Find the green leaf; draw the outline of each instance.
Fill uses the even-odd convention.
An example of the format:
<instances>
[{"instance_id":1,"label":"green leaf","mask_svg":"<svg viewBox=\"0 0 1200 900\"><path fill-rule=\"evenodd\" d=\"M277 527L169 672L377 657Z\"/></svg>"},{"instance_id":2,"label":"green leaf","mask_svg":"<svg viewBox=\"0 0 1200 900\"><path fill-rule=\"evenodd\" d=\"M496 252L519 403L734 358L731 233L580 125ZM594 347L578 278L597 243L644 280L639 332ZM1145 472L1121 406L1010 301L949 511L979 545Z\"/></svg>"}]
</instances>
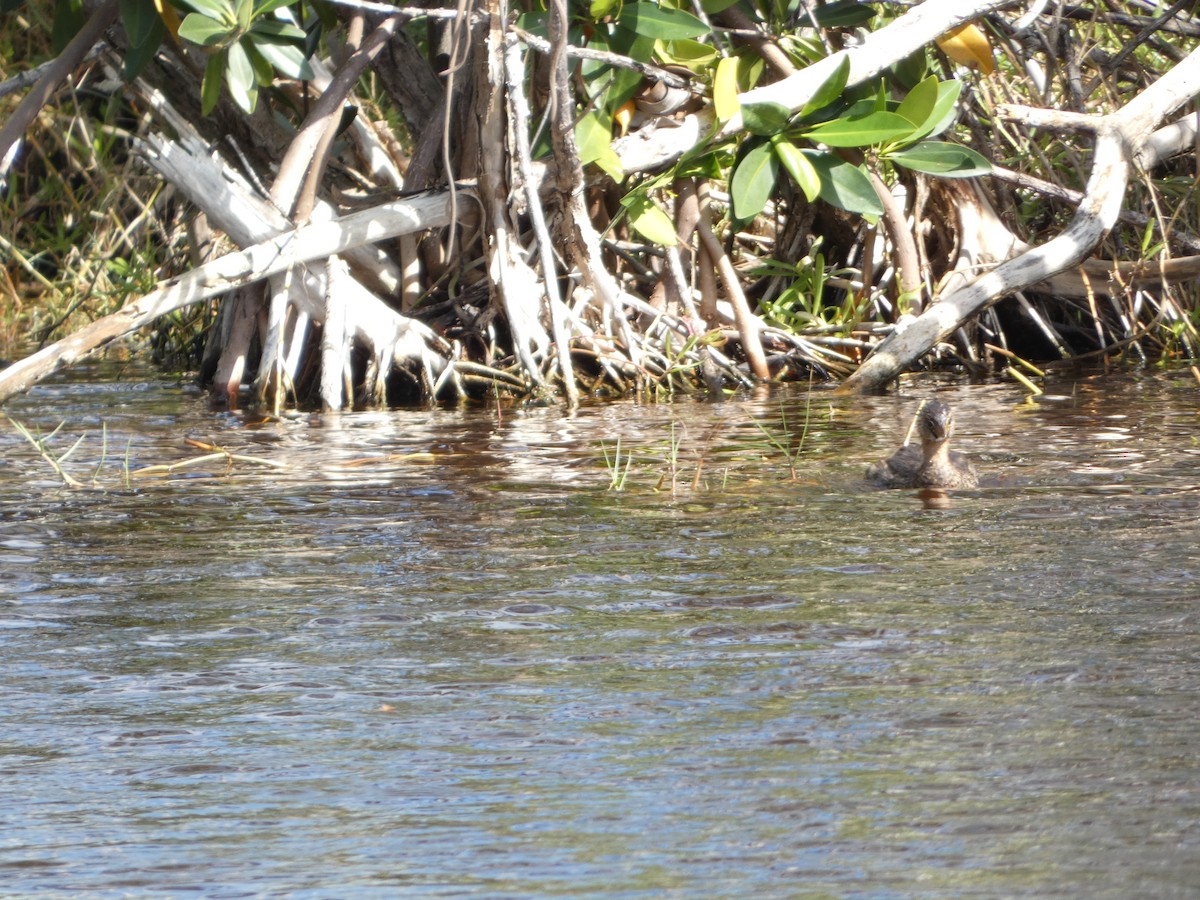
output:
<instances>
[{"instance_id":1,"label":"green leaf","mask_svg":"<svg viewBox=\"0 0 1200 900\"><path fill-rule=\"evenodd\" d=\"M938 81L936 77L931 75L912 88L896 110L897 114L902 116L910 122L915 129L919 129L926 123L933 111L938 98Z\"/></svg>"},{"instance_id":2,"label":"green leaf","mask_svg":"<svg viewBox=\"0 0 1200 900\"><path fill-rule=\"evenodd\" d=\"M847 84L850 68L850 60L848 56L844 56L831 75L817 90L809 101L802 107L800 115L802 119L810 114L827 106L840 98Z\"/></svg>"},{"instance_id":3,"label":"green leaf","mask_svg":"<svg viewBox=\"0 0 1200 900\"><path fill-rule=\"evenodd\" d=\"M679 39L670 41L658 41L656 47L657 54L664 64L682 65L697 74L711 67L720 57L714 47L689 39Z\"/></svg>"},{"instance_id":4,"label":"green leaf","mask_svg":"<svg viewBox=\"0 0 1200 900\"><path fill-rule=\"evenodd\" d=\"M718 62L713 78L713 101L714 111L718 119L723 122L729 120L739 111L740 103L738 96L738 73L739 61L733 57L725 57Z\"/></svg>"},{"instance_id":5,"label":"green leaf","mask_svg":"<svg viewBox=\"0 0 1200 900\"><path fill-rule=\"evenodd\" d=\"M821 186L818 197L834 206L869 217L877 217L883 214L883 208L866 172L862 167L850 164L830 153L805 150L804 154L820 176Z\"/></svg>"},{"instance_id":6,"label":"green leaf","mask_svg":"<svg viewBox=\"0 0 1200 900\"><path fill-rule=\"evenodd\" d=\"M889 110L889 95L886 83L883 79L879 79L875 95L875 111L885 111ZM899 104L892 103L891 106L896 106Z\"/></svg>"},{"instance_id":7,"label":"green leaf","mask_svg":"<svg viewBox=\"0 0 1200 900\"><path fill-rule=\"evenodd\" d=\"M272 19L259 19L251 27L248 33L279 41L290 41L302 43L306 38L306 33L293 23Z\"/></svg>"},{"instance_id":8,"label":"green leaf","mask_svg":"<svg viewBox=\"0 0 1200 900\"><path fill-rule=\"evenodd\" d=\"M934 106L924 122L917 128L912 137L913 140L938 135L945 131L954 121L957 115L956 106L962 87L962 82L955 80L941 82L937 85L938 93Z\"/></svg>"},{"instance_id":9,"label":"green leaf","mask_svg":"<svg viewBox=\"0 0 1200 900\"><path fill-rule=\"evenodd\" d=\"M589 7L589 17L596 21L599 21L613 14L618 10L621 4L621 0L592 0Z\"/></svg>"},{"instance_id":10,"label":"green leaf","mask_svg":"<svg viewBox=\"0 0 1200 900\"><path fill-rule=\"evenodd\" d=\"M792 112L786 107L776 103L759 103L757 104L742 104L741 110L745 129L753 134L767 136L777 134L785 128Z\"/></svg>"},{"instance_id":11,"label":"green leaf","mask_svg":"<svg viewBox=\"0 0 1200 900\"><path fill-rule=\"evenodd\" d=\"M839 0L813 10L818 25L824 28L834 28L861 25L871 21L877 15L871 6L858 0Z\"/></svg>"},{"instance_id":12,"label":"green leaf","mask_svg":"<svg viewBox=\"0 0 1200 900\"><path fill-rule=\"evenodd\" d=\"M140 47L148 40L153 30L155 22L162 22L152 0L120 0L120 10L121 20L129 40L130 46L135 47Z\"/></svg>"},{"instance_id":13,"label":"green leaf","mask_svg":"<svg viewBox=\"0 0 1200 900\"><path fill-rule=\"evenodd\" d=\"M313 71L307 59L299 48L289 43L280 43L260 38L252 31L247 37L257 52L279 72L286 77L301 81L310 81L313 77ZM260 80L259 84L266 84Z\"/></svg>"},{"instance_id":14,"label":"green leaf","mask_svg":"<svg viewBox=\"0 0 1200 900\"><path fill-rule=\"evenodd\" d=\"M678 242L677 232L674 224L666 212L662 209L646 194L639 192L623 198L621 202L627 209L630 225L644 237L654 243L674 247Z\"/></svg>"},{"instance_id":15,"label":"green leaf","mask_svg":"<svg viewBox=\"0 0 1200 900\"><path fill-rule=\"evenodd\" d=\"M734 216L741 221L751 220L763 210L775 186L778 175L778 159L770 143L764 142L754 147L737 163L730 181L730 190Z\"/></svg>"},{"instance_id":16,"label":"green leaf","mask_svg":"<svg viewBox=\"0 0 1200 900\"><path fill-rule=\"evenodd\" d=\"M610 113L614 111L637 92L643 83L642 75L638 72L594 60L581 60L580 71L585 83L587 95L597 99L602 107ZM589 44L589 48L631 56L627 51L632 47L637 51L636 45L643 43L647 46L646 57L653 53L654 41L620 29L613 29L612 34L605 34L603 30L597 30Z\"/></svg>"},{"instance_id":17,"label":"green leaf","mask_svg":"<svg viewBox=\"0 0 1200 900\"><path fill-rule=\"evenodd\" d=\"M611 118L597 110L592 110L581 119L576 126L575 135L580 157L580 162L584 164L594 163L617 181L624 177L624 172L619 159L612 147Z\"/></svg>"},{"instance_id":18,"label":"green leaf","mask_svg":"<svg viewBox=\"0 0 1200 900\"><path fill-rule=\"evenodd\" d=\"M287 6L296 0L263 0L254 5L253 13L253 17L256 21L261 17L281 7Z\"/></svg>"},{"instance_id":19,"label":"green leaf","mask_svg":"<svg viewBox=\"0 0 1200 900\"><path fill-rule=\"evenodd\" d=\"M243 47L251 64L254 74L254 81L257 87L268 87L272 85L275 79L275 70L272 65L257 48L253 41L249 39L239 42L239 46Z\"/></svg>"},{"instance_id":20,"label":"green leaf","mask_svg":"<svg viewBox=\"0 0 1200 900\"><path fill-rule=\"evenodd\" d=\"M864 116L849 118L839 118L816 126L803 133L804 137L815 142L820 142L832 147L858 147L898 140L913 133L913 124L903 117L890 111L876 111Z\"/></svg>"},{"instance_id":21,"label":"green leaf","mask_svg":"<svg viewBox=\"0 0 1200 900\"><path fill-rule=\"evenodd\" d=\"M738 83L741 90L746 91L753 89L758 83L765 70L765 62L759 55L739 57L738 74Z\"/></svg>"},{"instance_id":22,"label":"green leaf","mask_svg":"<svg viewBox=\"0 0 1200 900\"><path fill-rule=\"evenodd\" d=\"M706 15L714 15L723 11L736 4L739 0L701 0L701 7Z\"/></svg>"},{"instance_id":23,"label":"green leaf","mask_svg":"<svg viewBox=\"0 0 1200 900\"><path fill-rule=\"evenodd\" d=\"M231 27L236 23L236 14L230 0L183 0L183 4L198 13L217 20Z\"/></svg>"},{"instance_id":24,"label":"green leaf","mask_svg":"<svg viewBox=\"0 0 1200 900\"><path fill-rule=\"evenodd\" d=\"M257 99L257 87L254 68L245 48L240 41L228 47L228 60L225 76L233 100L247 113L253 113Z\"/></svg>"},{"instance_id":25,"label":"green leaf","mask_svg":"<svg viewBox=\"0 0 1200 900\"><path fill-rule=\"evenodd\" d=\"M918 172L956 178L980 176L992 172L992 166L986 158L970 148L957 144L935 141L923 141L906 149L888 154L886 158L897 164Z\"/></svg>"},{"instance_id":26,"label":"green leaf","mask_svg":"<svg viewBox=\"0 0 1200 900\"><path fill-rule=\"evenodd\" d=\"M184 19L179 28L178 37L204 47L220 46L228 42L232 37L234 31L231 27L205 15L198 13L189 13Z\"/></svg>"},{"instance_id":27,"label":"green leaf","mask_svg":"<svg viewBox=\"0 0 1200 900\"><path fill-rule=\"evenodd\" d=\"M254 8L254 0L234 0L237 26L240 33L245 33L251 26Z\"/></svg>"},{"instance_id":28,"label":"green leaf","mask_svg":"<svg viewBox=\"0 0 1200 900\"><path fill-rule=\"evenodd\" d=\"M208 59L202 84L202 115L209 115L218 103L226 64L226 52L222 51L213 55Z\"/></svg>"},{"instance_id":29,"label":"green leaf","mask_svg":"<svg viewBox=\"0 0 1200 900\"><path fill-rule=\"evenodd\" d=\"M658 3L644 0L623 7L619 20L620 25L641 35L661 40L671 40L693 38L709 33L709 28L699 19L693 15L681 10L662 6Z\"/></svg>"},{"instance_id":30,"label":"green leaf","mask_svg":"<svg viewBox=\"0 0 1200 900\"><path fill-rule=\"evenodd\" d=\"M138 45L132 45L125 55L124 66L124 75L127 80L132 80L138 76L155 56L166 34L166 28L156 13L153 26L149 35Z\"/></svg>"},{"instance_id":31,"label":"green leaf","mask_svg":"<svg viewBox=\"0 0 1200 900\"><path fill-rule=\"evenodd\" d=\"M84 25L88 17L81 0L57 0L51 34L53 47L56 52L61 51Z\"/></svg>"},{"instance_id":32,"label":"green leaf","mask_svg":"<svg viewBox=\"0 0 1200 900\"><path fill-rule=\"evenodd\" d=\"M810 161L795 145L781 136L776 136L771 139L771 144L778 158L810 203L818 197L821 185L820 177Z\"/></svg>"}]
</instances>

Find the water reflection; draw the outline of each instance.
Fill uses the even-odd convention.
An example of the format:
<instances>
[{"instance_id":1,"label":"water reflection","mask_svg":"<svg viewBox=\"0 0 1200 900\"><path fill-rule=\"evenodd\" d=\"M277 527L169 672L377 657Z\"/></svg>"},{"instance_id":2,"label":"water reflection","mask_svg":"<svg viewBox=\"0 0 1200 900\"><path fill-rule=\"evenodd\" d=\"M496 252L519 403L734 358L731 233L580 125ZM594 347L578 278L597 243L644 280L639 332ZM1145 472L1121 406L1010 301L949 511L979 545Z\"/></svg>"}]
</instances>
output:
<instances>
[{"instance_id":1,"label":"water reflection","mask_svg":"<svg viewBox=\"0 0 1200 900\"><path fill-rule=\"evenodd\" d=\"M740 402L597 406L568 417L554 410L421 411L258 422L209 414L187 385L66 383L40 390L8 411L46 433L65 420L64 441L89 432L71 464L97 475L98 490L66 491L29 445L0 428L0 643L6 663L0 801L11 814L0 856L6 893L72 896L135 893L499 896L1189 896L1200 879L1200 768L1193 751L1200 734L1200 554L1196 551L1200 401L1186 376L1136 374L1063 380L1032 405L1010 387L910 382L895 396L856 399L795 389L764 391ZM984 485L949 497L866 488L861 474L906 428L916 400L932 392L956 408L958 446L973 455ZM187 435L285 468L237 463L126 481L126 469L188 460ZM612 490L617 444L628 467L620 492Z\"/></svg>"},{"instance_id":2,"label":"water reflection","mask_svg":"<svg viewBox=\"0 0 1200 900\"><path fill-rule=\"evenodd\" d=\"M931 488L925 488L918 491L918 495L924 508L934 510L948 509L951 505L949 494L943 490Z\"/></svg>"}]
</instances>

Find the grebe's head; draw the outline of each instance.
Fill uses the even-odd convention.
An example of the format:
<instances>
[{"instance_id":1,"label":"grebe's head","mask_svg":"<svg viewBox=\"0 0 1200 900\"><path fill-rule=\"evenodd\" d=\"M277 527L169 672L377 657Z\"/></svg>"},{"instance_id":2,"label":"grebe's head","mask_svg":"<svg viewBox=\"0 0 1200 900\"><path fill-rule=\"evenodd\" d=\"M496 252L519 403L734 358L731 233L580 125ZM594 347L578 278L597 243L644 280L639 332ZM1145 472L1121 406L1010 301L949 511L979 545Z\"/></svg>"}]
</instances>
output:
<instances>
[{"instance_id":1,"label":"grebe's head","mask_svg":"<svg viewBox=\"0 0 1200 900\"><path fill-rule=\"evenodd\" d=\"M923 444L944 442L952 436L954 427L953 415L949 407L937 400L932 399L925 402L918 415L918 432Z\"/></svg>"}]
</instances>

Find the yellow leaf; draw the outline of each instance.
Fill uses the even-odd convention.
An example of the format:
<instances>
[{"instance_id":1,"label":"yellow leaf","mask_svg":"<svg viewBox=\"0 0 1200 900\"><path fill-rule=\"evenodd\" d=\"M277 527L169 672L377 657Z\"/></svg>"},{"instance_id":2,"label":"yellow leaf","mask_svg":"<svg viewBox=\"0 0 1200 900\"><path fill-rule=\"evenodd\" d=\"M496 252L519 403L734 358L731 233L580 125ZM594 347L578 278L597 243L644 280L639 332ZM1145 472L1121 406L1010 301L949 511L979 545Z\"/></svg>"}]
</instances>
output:
<instances>
[{"instance_id":1,"label":"yellow leaf","mask_svg":"<svg viewBox=\"0 0 1200 900\"><path fill-rule=\"evenodd\" d=\"M737 114L740 109L737 86L737 79L739 62L737 58L725 57L718 62L713 79L713 101L715 114L721 122L727 121Z\"/></svg>"},{"instance_id":2,"label":"yellow leaf","mask_svg":"<svg viewBox=\"0 0 1200 900\"><path fill-rule=\"evenodd\" d=\"M165 2L165 0L154 0L154 4L158 13L164 24L174 40L178 43L178 33L180 25L180 19L174 7Z\"/></svg>"},{"instance_id":3,"label":"yellow leaf","mask_svg":"<svg viewBox=\"0 0 1200 900\"><path fill-rule=\"evenodd\" d=\"M936 39L937 46L951 59L957 63L971 67L977 67L986 75L991 74L995 67L992 48L986 34L975 24L967 24L951 30Z\"/></svg>"},{"instance_id":4,"label":"yellow leaf","mask_svg":"<svg viewBox=\"0 0 1200 900\"><path fill-rule=\"evenodd\" d=\"M631 99L620 106L613 115L613 120L619 130L619 137L623 137L628 134L629 124L636 109L636 105Z\"/></svg>"}]
</instances>

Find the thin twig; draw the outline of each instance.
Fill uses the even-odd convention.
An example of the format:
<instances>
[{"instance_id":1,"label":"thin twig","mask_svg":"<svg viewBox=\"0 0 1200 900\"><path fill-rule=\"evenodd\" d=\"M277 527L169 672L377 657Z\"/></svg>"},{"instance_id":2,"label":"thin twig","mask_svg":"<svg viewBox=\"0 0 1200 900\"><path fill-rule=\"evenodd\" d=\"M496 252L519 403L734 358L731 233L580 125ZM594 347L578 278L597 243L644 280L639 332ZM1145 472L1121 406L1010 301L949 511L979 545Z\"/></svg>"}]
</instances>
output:
<instances>
[{"instance_id":1,"label":"thin twig","mask_svg":"<svg viewBox=\"0 0 1200 900\"><path fill-rule=\"evenodd\" d=\"M565 51L567 58L592 60L616 67L633 70L673 88L685 89L689 87L689 81L669 71L653 65L635 60L617 53L567 45ZM549 55L553 50L553 45L547 40L517 27L512 27L511 32L536 52Z\"/></svg>"}]
</instances>

